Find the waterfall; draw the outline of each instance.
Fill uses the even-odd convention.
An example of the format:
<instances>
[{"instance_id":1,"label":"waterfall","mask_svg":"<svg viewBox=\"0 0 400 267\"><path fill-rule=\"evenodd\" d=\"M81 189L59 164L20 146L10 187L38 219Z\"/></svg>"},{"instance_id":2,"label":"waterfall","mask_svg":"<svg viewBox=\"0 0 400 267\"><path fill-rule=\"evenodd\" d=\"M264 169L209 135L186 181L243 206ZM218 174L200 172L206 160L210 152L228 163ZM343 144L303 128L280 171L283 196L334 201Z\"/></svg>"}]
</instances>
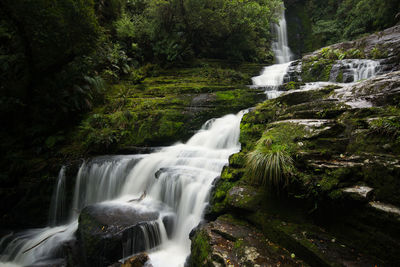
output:
<instances>
[{"instance_id":1,"label":"waterfall","mask_svg":"<svg viewBox=\"0 0 400 267\"><path fill-rule=\"evenodd\" d=\"M8 235L0 240L1 253L0 258L0 266L23 266L51 261L58 257L63 244L75 239L74 235L78 227L78 217L83 208L98 203L120 205L136 210L152 212L158 216L150 221L137 224L123 233L123 259L141 250L149 251L152 266L174 267L183 266L190 251L189 232L201 222L204 209L208 203L209 193L213 182L220 174L230 155L239 151L240 122L245 110L235 115L228 115L221 118L209 120L186 144L179 143L149 154L120 156L103 156L94 158L83 163L77 172L73 201L67 223L62 225L66 216L65 204L65 167L61 168L55 187L49 214L49 227L24 231L15 235ZM283 10L279 24L273 26L278 39L272 46L277 64L264 68L259 76L252 78L254 87L264 88L268 98L274 98L280 95L279 87L288 79L286 75L291 62L292 54L288 46L286 22ZM354 82L374 75L377 67L374 63L358 60L335 66L336 73L331 73L331 79L336 81L341 70L344 78L349 74ZM142 201L131 202L134 198Z\"/></svg>"},{"instance_id":2,"label":"waterfall","mask_svg":"<svg viewBox=\"0 0 400 267\"><path fill-rule=\"evenodd\" d=\"M275 34L276 32L277 39L276 41L272 43L272 49L274 53L275 57L275 60L277 64L281 64L286 63L291 61L293 57L293 55L288 45L287 29L287 25L285 17L285 8L283 7L281 12L280 17L278 24L274 24L273 27Z\"/></svg>"},{"instance_id":3,"label":"waterfall","mask_svg":"<svg viewBox=\"0 0 400 267\"><path fill-rule=\"evenodd\" d=\"M270 66L264 67L260 75L252 78L253 86L251 87L259 88L263 88L268 99L275 98L283 93L279 90L279 86L285 82L285 76L290 65L293 55L288 45L287 30L284 8L282 8L279 23L273 25L274 31L277 36L277 41L273 42L272 47L274 54L275 60L278 64Z\"/></svg>"},{"instance_id":4,"label":"waterfall","mask_svg":"<svg viewBox=\"0 0 400 267\"><path fill-rule=\"evenodd\" d=\"M377 61L366 59L348 59L344 60L338 60L332 67L330 75L330 82L341 82L346 83L351 82L355 82L375 76L378 70L379 65L379 61Z\"/></svg>"},{"instance_id":5,"label":"waterfall","mask_svg":"<svg viewBox=\"0 0 400 267\"><path fill-rule=\"evenodd\" d=\"M114 199L118 197L127 178L130 171L145 155L130 155L128 156L100 156L83 163L79 169L76 180L72 207L70 215L70 221L76 220L80 211L86 206L108 200Z\"/></svg>"},{"instance_id":6,"label":"waterfall","mask_svg":"<svg viewBox=\"0 0 400 267\"><path fill-rule=\"evenodd\" d=\"M65 166L62 166L59 173L55 188L54 187L51 203L49 214L49 225L52 226L56 226L57 224L62 222L65 218L66 213L65 192Z\"/></svg>"},{"instance_id":7,"label":"waterfall","mask_svg":"<svg viewBox=\"0 0 400 267\"><path fill-rule=\"evenodd\" d=\"M124 232L123 257L128 257L138 251L144 250L149 251L152 266L183 266L186 259L190 252L189 232L199 224L202 219L204 209L208 202L209 192L215 178L219 176L224 166L228 164L228 159L230 155L239 151L240 122L245 110L235 115L229 115L206 122L200 131L184 144L179 143L150 154L122 156L107 156L97 157L82 164L77 175L73 201L68 224L31 230L4 238L0 241L7 246L1 253L0 264L7 266L20 266L46 262L57 257L62 244L73 239L78 226L78 214L86 206L100 202L115 205L121 203L134 209L153 212L160 215L157 220L139 224L130 231ZM65 167L60 170L54 193L54 202L51 207L51 225L55 222L61 206L65 176ZM143 192L147 192L142 201L134 202L128 202L141 196Z\"/></svg>"}]
</instances>

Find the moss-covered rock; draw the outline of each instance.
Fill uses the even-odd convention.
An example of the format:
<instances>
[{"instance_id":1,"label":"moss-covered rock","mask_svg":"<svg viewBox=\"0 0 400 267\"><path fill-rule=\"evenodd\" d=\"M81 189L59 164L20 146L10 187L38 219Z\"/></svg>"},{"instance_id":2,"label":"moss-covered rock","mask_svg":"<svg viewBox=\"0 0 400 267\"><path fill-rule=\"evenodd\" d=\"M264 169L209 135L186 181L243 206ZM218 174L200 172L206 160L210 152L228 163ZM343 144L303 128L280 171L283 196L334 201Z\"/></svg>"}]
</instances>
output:
<instances>
[{"instance_id":1,"label":"moss-covered rock","mask_svg":"<svg viewBox=\"0 0 400 267\"><path fill-rule=\"evenodd\" d=\"M290 266L305 266L304 262L298 259L285 249L266 239L262 232L253 227L246 222L231 216L222 216L215 221L196 229L192 236L192 252L189 266L269 266L275 266L279 265Z\"/></svg>"},{"instance_id":2,"label":"moss-covered rock","mask_svg":"<svg viewBox=\"0 0 400 267\"><path fill-rule=\"evenodd\" d=\"M139 212L129 205L101 204L96 204L83 209L79 217L79 224L77 233L83 259L86 266L107 266L117 261L123 257L123 250L127 253L132 254L140 252L150 248L146 247L146 243L140 225L157 220L159 215L157 212ZM134 251L129 251L129 247L122 247L130 242L134 244ZM150 240L150 243L154 246L158 245L159 240Z\"/></svg>"},{"instance_id":3,"label":"moss-covered rock","mask_svg":"<svg viewBox=\"0 0 400 267\"><path fill-rule=\"evenodd\" d=\"M335 85L324 86L306 91L289 91L275 99L259 104L242 118L240 140L242 144L242 151L230 157L230 165L224 169L220 179L216 182L212 193L209 219L215 219L219 216L236 216L262 230L268 239L294 253L308 264L315 266L340 266L350 262L354 266L379 265L397 265L400 259L394 249L399 243L400 239L398 213L400 213L398 196L400 171L399 148L399 73L393 72L347 86ZM268 145L284 146L294 160L294 168L289 179L289 183L279 195L258 186L250 183L247 176L246 156L257 147L257 142L262 139L269 139ZM368 188L367 192L354 190L356 188Z\"/></svg>"},{"instance_id":4,"label":"moss-covered rock","mask_svg":"<svg viewBox=\"0 0 400 267\"><path fill-rule=\"evenodd\" d=\"M257 72L258 65L244 64L231 65L227 62L202 61L184 67L159 71L156 76L147 77L139 84L132 84L130 80L124 81L118 84L112 85L105 98L105 103L94 110L83 120L78 130L72 138L73 145L65 148L64 152L68 154L75 143L76 153L108 153L123 150L130 146L149 146L170 144L190 137L208 119L239 111L253 105L263 99L258 90L251 89L246 86L250 81L249 77Z\"/></svg>"}]
</instances>

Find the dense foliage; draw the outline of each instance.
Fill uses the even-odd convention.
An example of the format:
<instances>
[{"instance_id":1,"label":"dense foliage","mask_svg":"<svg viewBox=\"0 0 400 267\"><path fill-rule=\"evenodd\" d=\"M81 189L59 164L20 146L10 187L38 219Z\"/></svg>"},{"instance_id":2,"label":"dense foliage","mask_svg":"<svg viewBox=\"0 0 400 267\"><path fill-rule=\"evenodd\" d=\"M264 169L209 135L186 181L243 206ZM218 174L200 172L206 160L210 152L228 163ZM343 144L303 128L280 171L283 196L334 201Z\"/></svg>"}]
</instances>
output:
<instances>
[{"instance_id":1,"label":"dense foliage","mask_svg":"<svg viewBox=\"0 0 400 267\"><path fill-rule=\"evenodd\" d=\"M346 40L354 39L362 34L375 32L392 26L400 21L400 2L396 0L342 0L338 1L334 0L284 0L289 13L289 39L291 39L291 45L298 49L296 42L299 41L304 42L305 47L299 50L303 52L310 52L320 47ZM303 39L295 41L295 35L302 35L297 39Z\"/></svg>"},{"instance_id":2,"label":"dense foliage","mask_svg":"<svg viewBox=\"0 0 400 267\"><path fill-rule=\"evenodd\" d=\"M147 61L163 65L198 57L219 58L234 60L261 61L267 60L271 55L269 48L270 38L268 25L275 20L280 8L281 0L236 0L232 1L222 0L109 0L59 0L17 1L5 0L0 3L0 47L1 117L8 134L25 132L22 143L30 145L33 139L39 145L45 141L44 136L66 127L66 121L73 125L85 111L89 110L96 104L101 103L106 84L118 82L121 78L129 80L133 83L140 83L145 72L140 69Z\"/></svg>"},{"instance_id":3,"label":"dense foliage","mask_svg":"<svg viewBox=\"0 0 400 267\"><path fill-rule=\"evenodd\" d=\"M210 58L234 61L250 61L267 62L272 60L270 24L276 21L282 7L282 0L2 0L0 4L0 118L3 123L0 134L2 151L8 151L6 161L1 160L1 165L7 169L14 156L12 152L27 149L36 154L41 154L67 140L71 130L82 121L87 121L83 116L96 107L107 106L109 96L117 84L141 84L146 76L154 74L152 69L168 68L200 58ZM310 15L313 34L320 41L313 42L313 46L355 37L360 34L394 25L399 5L397 0L346 0L340 1L286 0L287 7L302 3ZM241 73L230 69L204 68L203 77L219 80L244 80ZM139 92L147 97L152 93ZM92 136L100 136L92 132Z\"/></svg>"}]
</instances>

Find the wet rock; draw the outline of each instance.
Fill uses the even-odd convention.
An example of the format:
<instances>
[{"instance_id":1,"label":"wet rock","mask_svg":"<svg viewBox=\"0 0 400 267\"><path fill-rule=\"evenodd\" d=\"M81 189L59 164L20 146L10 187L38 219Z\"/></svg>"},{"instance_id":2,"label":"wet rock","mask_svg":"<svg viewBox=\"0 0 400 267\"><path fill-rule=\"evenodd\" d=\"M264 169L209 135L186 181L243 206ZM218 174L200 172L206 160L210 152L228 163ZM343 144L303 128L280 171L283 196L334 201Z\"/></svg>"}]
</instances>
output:
<instances>
[{"instance_id":1,"label":"wet rock","mask_svg":"<svg viewBox=\"0 0 400 267\"><path fill-rule=\"evenodd\" d=\"M290 81L294 82L298 82L301 81L301 76L302 62L301 60L297 60L295 61L294 61L289 65L286 76L285 82L290 82Z\"/></svg>"},{"instance_id":2,"label":"wet rock","mask_svg":"<svg viewBox=\"0 0 400 267\"><path fill-rule=\"evenodd\" d=\"M278 216L260 211L249 217L250 221L261 228L266 237L271 239L271 241L283 246L292 253L295 253L295 258L299 257L311 266L372 266L380 262L364 254L362 254L354 248L347 245L344 240L328 232L324 229L310 223L304 222L300 223L291 221L284 221Z\"/></svg>"},{"instance_id":3,"label":"wet rock","mask_svg":"<svg viewBox=\"0 0 400 267\"><path fill-rule=\"evenodd\" d=\"M396 206L390 204L384 203L377 201L372 201L368 203L370 204L369 205L374 208L381 211L395 215L400 221L400 208Z\"/></svg>"},{"instance_id":4,"label":"wet rock","mask_svg":"<svg viewBox=\"0 0 400 267\"><path fill-rule=\"evenodd\" d=\"M140 267L145 266L146 263L150 259L147 253L141 253L139 254L134 256L130 258L121 265L121 267ZM146 266L149 267L152 265L147 264Z\"/></svg>"},{"instance_id":5,"label":"wet rock","mask_svg":"<svg viewBox=\"0 0 400 267\"><path fill-rule=\"evenodd\" d=\"M345 60L337 60L332 66L330 73L329 81L334 82L347 83L356 82L363 79L366 79L373 76L378 73L382 69L379 65L379 61L372 60L366 59L347 59Z\"/></svg>"},{"instance_id":6,"label":"wet rock","mask_svg":"<svg viewBox=\"0 0 400 267\"><path fill-rule=\"evenodd\" d=\"M368 108L373 106L398 105L398 100L397 100L400 95L400 72L393 72L388 74L380 75L374 78L355 84L336 89L335 92L329 97L338 99L354 108Z\"/></svg>"},{"instance_id":7,"label":"wet rock","mask_svg":"<svg viewBox=\"0 0 400 267\"><path fill-rule=\"evenodd\" d=\"M35 263L31 265L25 266L26 267L67 267L67 262L64 260L66 259L53 259L49 260L46 260Z\"/></svg>"},{"instance_id":8,"label":"wet rock","mask_svg":"<svg viewBox=\"0 0 400 267\"><path fill-rule=\"evenodd\" d=\"M122 263L118 262L108 266L109 267L140 267L144 266L148 267L152 267L152 265L146 262L150 261L148 260L150 259L147 253L142 253L135 255L124 261L124 263Z\"/></svg>"},{"instance_id":9,"label":"wet rock","mask_svg":"<svg viewBox=\"0 0 400 267\"><path fill-rule=\"evenodd\" d=\"M356 194L364 198L369 199L371 198L371 195L373 191L373 188L367 186L357 185L356 186L350 187L349 187L342 189L343 192L352 194Z\"/></svg>"},{"instance_id":10,"label":"wet rock","mask_svg":"<svg viewBox=\"0 0 400 267\"><path fill-rule=\"evenodd\" d=\"M400 64L399 66L400 58L400 25L396 25L383 31L352 41L340 43L329 46L332 50L338 49L346 51L347 50L357 48L361 50L366 54L368 58L385 58L381 61L381 65L386 67L385 71L396 71L400 70ZM311 58L319 55L320 49L304 57L306 58Z\"/></svg>"},{"instance_id":11,"label":"wet rock","mask_svg":"<svg viewBox=\"0 0 400 267\"><path fill-rule=\"evenodd\" d=\"M77 234L82 250L82 255L87 265L106 266L114 262L123 257L123 250L129 250L122 246L128 243L136 242L136 247L140 249L145 249L144 240L131 239L134 237L143 235L142 228L158 219L159 213L148 211L144 212L136 209L129 205L120 204L102 203L89 206L83 209L79 217L79 225ZM133 254L129 251L128 253Z\"/></svg>"},{"instance_id":12,"label":"wet rock","mask_svg":"<svg viewBox=\"0 0 400 267\"><path fill-rule=\"evenodd\" d=\"M243 221L238 220L228 216L222 216L215 221L199 227L192 236L192 254L190 260L190 266L277 266L281 265L286 266L301 266L305 264L301 260L291 257L290 253L266 239L262 233L254 227Z\"/></svg>"},{"instance_id":13,"label":"wet rock","mask_svg":"<svg viewBox=\"0 0 400 267\"><path fill-rule=\"evenodd\" d=\"M261 203L265 197L265 190L257 188L251 186L247 186L241 185L243 186L236 186L230 189L227 195L227 201L230 206L234 208L251 211L258 209Z\"/></svg>"},{"instance_id":14,"label":"wet rock","mask_svg":"<svg viewBox=\"0 0 400 267\"><path fill-rule=\"evenodd\" d=\"M167 233L168 238L171 238L173 234L174 229L176 221L176 215L174 214L168 214L170 215L165 215L162 219L162 221L164 225L164 227Z\"/></svg>"}]
</instances>

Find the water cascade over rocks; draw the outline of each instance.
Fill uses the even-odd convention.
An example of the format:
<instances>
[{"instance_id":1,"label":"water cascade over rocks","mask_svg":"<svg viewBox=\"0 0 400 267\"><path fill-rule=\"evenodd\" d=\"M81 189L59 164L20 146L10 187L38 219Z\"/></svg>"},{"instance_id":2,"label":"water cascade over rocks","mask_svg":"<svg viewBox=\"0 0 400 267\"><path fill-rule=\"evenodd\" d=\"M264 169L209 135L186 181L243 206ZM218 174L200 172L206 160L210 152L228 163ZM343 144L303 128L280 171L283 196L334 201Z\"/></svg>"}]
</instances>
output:
<instances>
[{"instance_id":1,"label":"water cascade over rocks","mask_svg":"<svg viewBox=\"0 0 400 267\"><path fill-rule=\"evenodd\" d=\"M339 82L344 83L355 82L372 77L378 72L379 62L377 61L365 59L348 59L344 60L338 60L332 67L330 74L330 82Z\"/></svg>"},{"instance_id":2,"label":"water cascade over rocks","mask_svg":"<svg viewBox=\"0 0 400 267\"><path fill-rule=\"evenodd\" d=\"M282 85L288 77L286 75L291 62L290 62L293 57L293 55L288 45L287 30L286 21L284 11L284 9L282 9L281 17L278 24L276 24L273 26L277 36L277 41L273 42L272 47L275 56L275 60L277 64L270 66L264 68L260 76L252 77L253 87L260 88L264 88L268 99L274 98L278 97L281 93L278 89L279 85Z\"/></svg>"},{"instance_id":3,"label":"water cascade over rocks","mask_svg":"<svg viewBox=\"0 0 400 267\"><path fill-rule=\"evenodd\" d=\"M244 112L234 115L230 115L208 121L187 143L174 145L149 154L122 156L104 156L95 158L82 164L76 178L73 202L67 216L65 197L65 167L61 169L55 188L49 216L49 227L29 230L2 238L0 242L0 266L23 266L35 264L52 265L60 262L60 251L63 244L75 240L78 227L81 235L93 228L84 224L88 217L104 226L100 229L95 230L101 240L109 240L117 243L116 248L120 253L119 259L128 257L138 252L148 251L152 266L172 267L183 266L190 251L189 233L202 219L203 212L208 202L209 192L213 182L220 174L230 155L239 151L240 122ZM291 66L292 54L288 46L285 16L283 10L279 25L274 26L278 40L272 44L277 64L263 68L261 75L253 78L253 87L264 88L268 99L277 97L284 92L278 90L280 85L289 81L288 69L298 69L302 65ZM333 66L330 78L331 82L338 82L340 76L344 77L341 82L353 82L372 77L377 71L378 63L370 60L340 60ZM304 85L300 90L305 90L318 87L317 82ZM100 258L96 265L105 263ZM110 233L118 237L114 240ZM81 244L85 253L85 244ZM109 251L98 251L105 254ZM92 258L97 259L95 253Z\"/></svg>"},{"instance_id":4,"label":"water cascade over rocks","mask_svg":"<svg viewBox=\"0 0 400 267\"><path fill-rule=\"evenodd\" d=\"M101 230L107 233L121 233L122 247L120 252L122 257L128 257L135 253L145 250L149 252L152 266L182 266L190 252L189 232L201 222L204 208L207 204L210 189L215 178L219 176L230 155L240 150L239 136L240 132L240 123L244 111L236 115L230 115L208 121L199 132L192 137L187 143L170 146L151 154L123 156L108 156L98 157L82 164L77 175L73 201L68 224L60 225L58 214L62 213L64 205L63 188L65 167L61 169L55 190L51 209L50 226L42 229L29 230L19 234L3 238L0 245L5 248L1 254L1 266L23 266L32 264L53 262L58 255L62 244L75 239L75 233L78 228L78 217L80 213L79 226L81 232L85 230L81 224L89 217L108 227Z\"/></svg>"},{"instance_id":5,"label":"water cascade over rocks","mask_svg":"<svg viewBox=\"0 0 400 267\"><path fill-rule=\"evenodd\" d=\"M65 166L63 166L60 171L57 180L55 188L54 187L49 214L49 225L51 226L55 226L65 218L66 213L65 192L66 183L65 178L66 180L65 173Z\"/></svg>"}]
</instances>

